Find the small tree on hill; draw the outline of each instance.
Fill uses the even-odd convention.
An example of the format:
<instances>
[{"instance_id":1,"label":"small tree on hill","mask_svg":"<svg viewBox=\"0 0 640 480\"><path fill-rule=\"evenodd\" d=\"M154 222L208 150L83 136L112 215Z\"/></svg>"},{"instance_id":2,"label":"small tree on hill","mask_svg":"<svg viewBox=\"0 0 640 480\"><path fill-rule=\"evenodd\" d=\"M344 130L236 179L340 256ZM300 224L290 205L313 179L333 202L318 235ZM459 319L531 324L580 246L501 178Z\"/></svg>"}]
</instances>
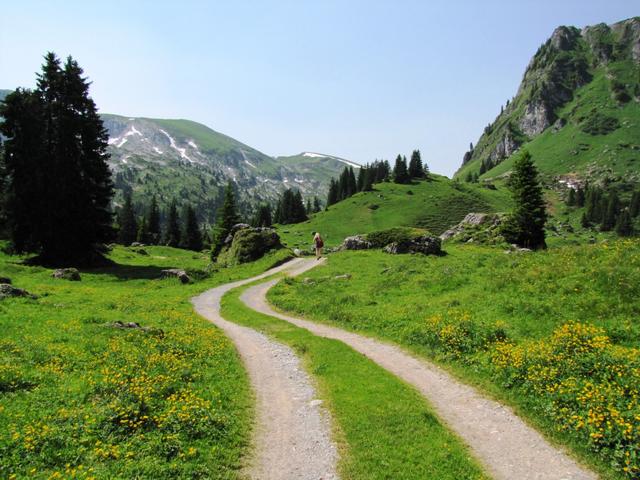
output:
<instances>
[{"instance_id":1,"label":"small tree on hill","mask_svg":"<svg viewBox=\"0 0 640 480\"><path fill-rule=\"evenodd\" d=\"M213 233L212 246L212 251L211 256L214 261L218 256L224 245L224 241L231 231L231 228L240 221L237 211L235 199L232 183L230 181L225 189L223 205L219 211Z\"/></svg>"},{"instance_id":2,"label":"small tree on hill","mask_svg":"<svg viewBox=\"0 0 640 480\"><path fill-rule=\"evenodd\" d=\"M619 215L615 226L615 230L618 235L622 237L626 237L634 235L634 230L633 225L630 214L628 209L624 209Z\"/></svg>"},{"instance_id":3,"label":"small tree on hill","mask_svg":"<svg viewBox=\"0 0 640 480\"><path fill-rule=\"evenodd\" d=\"M538 179L537 171L530 154L526 149L519 156L515 161L514 168L510 181L510 187L512 191L515 206L513 211L507 219L503 227L503 234L508 241L526 248L537 249L546 247L544 227L547 219L546 207L543 196L542 188Z\"/></svg>"},{"instance_id":4,"label":"small tree on hill","mask_svg":"<svg viewBox=\"0 0 640 480\"><path fill-rule=\"evenodd\" d=\"M396 159L395 164L393 171L394 183L404 184L409 183L410 179L408 172L406 160L399 154Z\"/></svg>"},{"instance_id":5,"label":"small tree on hill","mask_svg":"<svg viewBox=\"0 0 640 480\"><path fill-rule=\"evenodd\" d=\"M411 178L424 178L425 174L420 152L419 150L414 150L412 153L408 168L408 173Z\"/></svg>"},{"instance_id":6,"label":"small tree on hill","mask_svg":"<svg viewBox=\"0 0 640 480\"><path fill-rule=\"evenodd\" d=\"M327 206L328 207L338 202L339 200L338 184L337 183L332 177L331 179L328 194L326 207Z\"/></svg>"},{"instance_id":7,"label":"small tree on hill","mask_svg":"<svg viewBox=\"0 0 640 480\"><path fill-rule=\"evenodd\" d=\"M316 213L321 211L321 206L319 198L316 196L314 196L313 207L313 212Z\"/></svg>"},{"instance_id":8,"label":"small tree on hill","mask_svg":"<svg viewBox=\"0 0 640 480\"><path fill-rule=\"evenodd\" d=\"M611 231L615 226L619 208L619 200L617 194L613 191L609 196L604 212L601 224L601 231Z\"/></svg>"},{"instance_id":9,"label":"small tree on hill","mask_svg":"<svg viewBox=\"0 0 640 480\"><path fill-rule=\"evenodd\" d=\"M640 213L640 191L634 191L631 198L629 206L629 212L630 216L634 218L638 216Z\"/></svg>"}]
</instances>

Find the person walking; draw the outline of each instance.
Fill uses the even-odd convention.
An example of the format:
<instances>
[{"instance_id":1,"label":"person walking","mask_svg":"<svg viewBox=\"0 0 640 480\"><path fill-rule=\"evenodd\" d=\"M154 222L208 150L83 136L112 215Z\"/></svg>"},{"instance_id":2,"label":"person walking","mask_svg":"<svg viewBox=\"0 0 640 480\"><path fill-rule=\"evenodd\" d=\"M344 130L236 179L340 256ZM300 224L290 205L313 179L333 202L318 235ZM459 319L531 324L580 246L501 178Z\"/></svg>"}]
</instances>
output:
<instances>
[{"instance_id":1,"label":"person walking","mask_svg":"<svg viewBox=\"0 0 640 480\"><path fill-rule=\"evenodd\" d=\"M322 251L324 244L323 240L319 232L314 232L313 237L314 245L315 247L315 251L317 260L321 260L320 259L322 255Z\"/></svg>"}]
</instances>

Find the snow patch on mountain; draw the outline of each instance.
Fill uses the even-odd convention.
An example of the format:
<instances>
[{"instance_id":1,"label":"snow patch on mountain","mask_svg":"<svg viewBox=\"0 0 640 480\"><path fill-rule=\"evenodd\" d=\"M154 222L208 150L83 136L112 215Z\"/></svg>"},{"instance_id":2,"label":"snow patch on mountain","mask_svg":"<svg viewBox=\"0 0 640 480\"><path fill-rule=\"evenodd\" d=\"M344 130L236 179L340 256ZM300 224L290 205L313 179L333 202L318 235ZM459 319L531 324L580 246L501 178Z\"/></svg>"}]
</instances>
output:
<instances>
[{"instance_id":1,"label":"snow patch on mountain","mask_svg":"<svg viewBox=\"0 0 640 480\"><path fill-rule=\"evenodd\" d=\"M159 147L154 146L153 148L155 152L161 155L163 154L163 151L158 148Z\"/></svg>"},{"instance_id":2,"label":"snow patch on mountain","mask_svg":"<svg viewBox=\"0 0 640 480\"><path fill-rule=\"evenodd\" d=\"M327 158L335 160L345 164L354 168L361 168L361 165L351 161L338 157L330 155L323 154L312 152L302 152L302 156L314 158Z\"/></svg>"},{"instance_id":3,"label":"snow patch on mountain","mask_svg":"<svg viewBox=\"0 0 640 480\"><path fill-rule=\"evenodd\" d=\"M178 147L175 141L171 135L161 128L159 131L162 133L169 139L171 148L172 148L180 153L181 158L188 160L191 163L195 163L186 153L186 148L182 148Z\"/></svg>"},{"instance_id":4,"label":"snow patch on mountain","mask_svg":"<svg viewBox=\"0 0 640 480\"><path fill-rule=\"evenodd\" d=\"M121 148L127 141L128 140L126 137L124 139L123 137L120 141L116 146L117 148Z\"/></svg>"},{"instance_id":5,"label":"snow patch on mountain","mask_svg":"<svg viewBox=\"0 0 640 480\"><path fill-rule=\"evenodd\" d=\"M255 165L248 160L246 155L244 151L242 150L240 150L241 153L243 157L245 163L249 165L251 167L255 169L256 168L258 168Z\"/></svg>"}]
</instances>

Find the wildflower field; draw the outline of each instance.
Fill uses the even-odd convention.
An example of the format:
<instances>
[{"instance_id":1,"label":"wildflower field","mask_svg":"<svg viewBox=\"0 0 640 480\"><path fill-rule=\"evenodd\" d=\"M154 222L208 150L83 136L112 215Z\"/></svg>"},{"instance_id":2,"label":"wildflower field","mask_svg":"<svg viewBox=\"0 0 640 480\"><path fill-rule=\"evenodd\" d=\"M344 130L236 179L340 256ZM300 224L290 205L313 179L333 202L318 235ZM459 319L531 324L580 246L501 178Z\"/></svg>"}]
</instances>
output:
<instances>
[{"instance_id":1,"label":"wildflower field","mask_svg":"<svg viewBox=\"0 0 640 480\"><path fill-rule=\"evenodd\" d=\"M296 312L309 318L394 341L436 361L484 391L508 403L555 441L567 445L580 459L597 470L606 479L640 478L640 242L634 239L589 245L556 247L544 252L509 254L498 248L463 245L444 245L448 253L445 257L393 256L378 251L346 252L331 256L327 265L316 269L301 278L285 280L269 293L270 300L281 309ZM347 273L353 276L348 280L335 277Z\"/></svg>"},{"instance_id":2,"label":"wildflower field","mask_svg":"<svg viewBox=\"0 0 640 480\"><path fill-rule=\"evenodd\" d=\"M251 399L247 379L231 343L207 321L194 314L189 299L206 288L261 272L285 256L283 251L243 267L206 273L207 255L162 247L147 247L147 256L118 246L110 256L118 265L98 270L82 271L79 283L53 279L49 268L23 266L19 258L0 253L0 275L10 277L14 285L39 296L35 299L11 298L0 301L0 478L213 478L236 479L240 457L246 450L251 420ZM161 268L185 267L196 281L183 286L175 279L158 280ZM118 322L136 322L146 329L113 327Z\"/></svg>"}]
</instances>

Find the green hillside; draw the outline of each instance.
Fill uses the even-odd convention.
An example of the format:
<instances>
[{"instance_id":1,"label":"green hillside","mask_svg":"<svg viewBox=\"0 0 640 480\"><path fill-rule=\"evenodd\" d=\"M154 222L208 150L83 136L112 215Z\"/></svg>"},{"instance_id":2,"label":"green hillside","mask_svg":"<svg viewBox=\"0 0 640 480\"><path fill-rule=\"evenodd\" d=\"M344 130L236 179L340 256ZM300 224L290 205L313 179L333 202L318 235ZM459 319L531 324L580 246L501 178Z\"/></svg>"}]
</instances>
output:
<instances>
[{"instance_id":1,"label":"green hillside","mask_svg":"<svg viewBox=\"0 0 640 480\"><path fill-rule=\"evenodd\" d=\"M513 164L514 153L524 145L530 150L539 169L552 181L563 175L570 175L582 179L636 182L640 180L640 62L639 46L640 16L608 26L602 24L580 30L572 27L560 27L538 51L529 65L517 94L503 109L500 115L488 125L473 150L466 154L463 164L455 176L464 180L469 174L480 174L480 179L492 179L509 172Z\"/></svg>"},{"instance_id":2,"label":"green hillside","mask_svg":"<svg viewBox=\"0 0 640 480\"><path fill-rule=\"evenodd\" d=\"M508 210L510 203L510 193L504 186L494 190L478 185L456 182L442 176L432 175L430 180L416 182L410 185L387 183L376 184L373 191L359 193L332 206L326 211L314 215L307 221L299 224L279 226L278 231L289 246L307 248L311 242L311 232L320 231L328 246L337 246L347 236L400 226L418 227L426 229L435 234L441 233L464 218L468 212L492 212Z\"/></svg>"}]
</instances>

